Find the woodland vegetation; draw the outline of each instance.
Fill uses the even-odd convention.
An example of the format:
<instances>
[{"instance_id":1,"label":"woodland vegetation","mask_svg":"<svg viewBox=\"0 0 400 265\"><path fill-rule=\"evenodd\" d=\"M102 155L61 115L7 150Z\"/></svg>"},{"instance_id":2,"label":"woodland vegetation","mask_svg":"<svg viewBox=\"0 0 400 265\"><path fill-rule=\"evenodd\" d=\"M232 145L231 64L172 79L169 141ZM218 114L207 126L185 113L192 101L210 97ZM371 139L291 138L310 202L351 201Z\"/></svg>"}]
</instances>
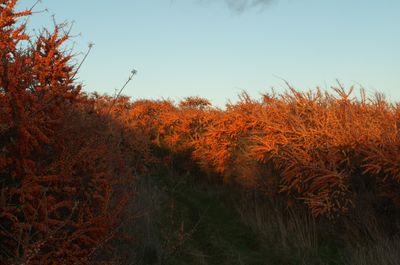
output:
<instances>
[{"instance_id":1,"label":"woodland vegetation","mask_svg":"<svg viewBox=\"0 0 400 265\"><path fill-rule=\"evenodd\" d=\"M169 100L133 100L124 96L113 97L83 92L76 79L78 67L74 61L75 55L66 46L71 37L67 25L55 25L51 31L44 29L34 37L27 33L25 19L32 15L32 10L15 11L17 0L0 0L0 264L295 264L398 264L400 256L399 230L400 188L400 104L388 102L383 95L367 96L362 90L356 98L353 88L347 89L339 83L329 91L318 90L303 93L288 85L287 93L268 93L256 100L243 93L237 103L229 103L224 110L212 106L208 100L191 96L176 104ZM250 238L242 244L246 249L257 242L256 250L264 255L253 254L246 262L234 256L219 256L212 251L189 258L189 251L198 250L216 239L201 237L211 225L219 226L217 213L226 213L226 219L241 230L237 237ZM206 214L192 213L194 205L205 202L208 206L199 208L215 210ZM215 252L227 250L221 246L215 246ZM282 259L289 254L297 259ZM236 232L227 231L227 239ZM273 244L281 250L273 252Z\"/></svg>"}]
</instances>

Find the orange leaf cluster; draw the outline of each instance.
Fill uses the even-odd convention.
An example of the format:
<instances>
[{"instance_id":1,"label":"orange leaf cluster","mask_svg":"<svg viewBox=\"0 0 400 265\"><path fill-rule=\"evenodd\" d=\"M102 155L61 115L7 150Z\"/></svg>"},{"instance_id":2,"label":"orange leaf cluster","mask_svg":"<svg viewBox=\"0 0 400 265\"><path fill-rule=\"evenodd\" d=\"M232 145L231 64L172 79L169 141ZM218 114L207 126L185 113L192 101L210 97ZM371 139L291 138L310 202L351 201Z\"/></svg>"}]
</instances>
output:
<instances>
[{"instance_id":1,"label":"orange leaf cluster","mask_svg":"<svg viewBox=\"0 0 400 265\"><path fill-rule=\"evenodd\" d=\"M379 94L374 98L366 98L362 90L360 99L353 98L352 89L347 91L339 84L334 89L334 94L319 91L303 93L291 88L287 93L281 94L264 95L262 100L254 100L244 93L237 104L228 104L225 111L211 107L207 100L192 98L186 99L177 106L170 102L145 101L133 103L130 111L136 126L150 129L154 144L167 149L174 153L190 152L192 159L206 172L218 173L225 182L235 183L247 188L260 190L271 196L286 194L291 202L293 198L305 203L314 215L332 217L344 214L356 204L362 187L370 185L369 191L375 194L377 199L389 199L393 205L399 206L400 150L399 105L389 103Z\"/></svg>"},{"instance_id":2,"label":"orange leaf cluster","mask_svg":"<svg viewBox=\"0 0 400 265\"><path fill-rule=\"evenodd\" d=\"M112 113L108 113L101 107L102 99L95 96L89 97L80 92L80 86L75 83L75 68L71 63L72 56L63 47L69 36L64 26L56 25L52 32L44 31L34 38L25 34L25 24L18 24L20 18L31 15L31 11L15 12L16 0L0 0L0 264L87 264L94 257L95 251L103 245L104 241L111 237L132 192L131 188L135 175L145 169L144 162L149 152L148 138L123 126L127 122L122 119L126 112L121 101L116 105ZM112 100L106 99L104 104L110 106Z\"/></svg>"}]
</instances>

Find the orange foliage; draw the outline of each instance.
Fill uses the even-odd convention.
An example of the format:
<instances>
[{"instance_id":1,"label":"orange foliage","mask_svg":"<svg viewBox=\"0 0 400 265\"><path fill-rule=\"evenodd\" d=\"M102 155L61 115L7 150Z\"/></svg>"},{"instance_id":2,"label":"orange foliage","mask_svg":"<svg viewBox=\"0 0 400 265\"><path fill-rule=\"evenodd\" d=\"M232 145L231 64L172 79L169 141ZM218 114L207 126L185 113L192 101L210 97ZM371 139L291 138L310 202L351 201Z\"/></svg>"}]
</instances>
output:
<instances>
[{"instance_id":1,"label":"orange foliage","mask_svg":"<svg viewBox=\"0 0 400 265\"><path fill-rule=\"evenodd\" d=\"M196 108L203 109L211 106L211 103L206 99L205 99L198 97L188 97L179 103L179 107L184 108Z\"/></svg>"},{"instance_id":2,"label":"orange foliage","mask_svg":"<svg viewBox=\"0 0 400 265\"><path fill-rule=\"evenodd\" d=\"M0 264L87 264L96 252L113 233L123 209L131 193L129 188L134 179L132 172L139 172L145 169L143 162L148 154L148 139L139 134L123 127L117 113L125 113L120 108L122 104L117 104L112 114L105 113L103 109L96 108L100 101L86 96L80 92L80 86L75 84L75 68L71 63L72 57L62 46L70 38L62 26L56 25L53 32L44 31L35 39L25 34L25 24L18 25L19 18L31 15L31 11L15 12L16 0L0 0L0 250Z\"/></svg>"},{"instance_id":3,"label":"orange foliage","mask_svg":"<svg viewBox=\"0 0 400 265\"><path fill-rule=\"evenodd\" d=\"M272 196L284 194L305 203L314 215L332 217L343 214L356 205L360 182L368 182L372 178L375 184L372 189L378 198L388 198L398 206L400 173L399 105L390 104L379 95L375 98L366 98L362 90L360 101L352 97L352 88L347 92L340 84L337 88L333 88L335 95L319 91L302 93L290 87L289 92L279 95L265 95L261 101L254 100L244 93L237 104L228 104L225 111L216 109L207 104L199 109L198 102L209 102L194 98L185 99L177 108L171 103L149 101L131 105L136 125L142 120L144 128L152 128L154 143L175 152L190 151L194 160L207 172L213 171L220 174L226 182L236 183L248 188L258 189ZM137 114L145 109L154 110L152 115Z\"/></svg>"}]
</instances>

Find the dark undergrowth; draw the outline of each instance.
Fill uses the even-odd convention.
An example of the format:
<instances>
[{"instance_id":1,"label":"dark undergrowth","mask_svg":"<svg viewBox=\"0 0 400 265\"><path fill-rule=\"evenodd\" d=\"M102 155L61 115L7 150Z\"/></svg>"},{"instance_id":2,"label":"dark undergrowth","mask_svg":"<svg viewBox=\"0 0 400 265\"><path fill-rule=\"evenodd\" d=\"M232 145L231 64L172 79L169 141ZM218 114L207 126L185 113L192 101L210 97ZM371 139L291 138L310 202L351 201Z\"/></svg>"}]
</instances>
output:
<instances>
[{"instance_id":1,"label":"dark undergrowth","mask_svg":"<svg viewBox=\"0 0 400 265\"><path fill-rule=\"evenodd\" d=\"M372 223L372 217L355 227L349 219L346 223L332 223L328 220L316 219L310 216L304 209L298 208L289 209L278 201L270 201L252 192L240 191L232 187L207 183L192 174L173 173L164 168L140 180L135 210L138 218L132 232L137 238L137 244L131 260L133 264L255 264L333 264L397 264L399 246L397 238L391 238L380 230L378 223Z\"/></svg>"}]
</instances>

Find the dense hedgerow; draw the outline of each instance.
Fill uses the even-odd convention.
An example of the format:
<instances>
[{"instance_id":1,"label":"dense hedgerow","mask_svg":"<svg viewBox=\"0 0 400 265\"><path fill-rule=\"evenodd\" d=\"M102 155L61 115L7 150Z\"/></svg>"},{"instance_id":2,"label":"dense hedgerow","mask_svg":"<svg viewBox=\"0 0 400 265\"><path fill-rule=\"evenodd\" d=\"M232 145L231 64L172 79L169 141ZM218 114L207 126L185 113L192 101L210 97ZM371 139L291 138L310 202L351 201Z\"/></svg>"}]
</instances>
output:
<instances>
[{"instance_id":1,"label":"dense hedgerow","mask_svg":"<svg viewBox=\"0 0 400 265\"><path fill-rule=\"evenodd\" d=\"M211 107L206 100L190 98L175 106L170 102L147 101L133 104L130 111L132 116L142 121L145 128L151 128L154 143L175 152L190 151L192 159L206 172L216 172L227 182L235 183L245 187L259 190L270 196L286 195L288 202L299 201L306 204L314 216L324 216L332 218L346 213L356 206L360 194L364 192L371 193L379 206L392 211L400 206L399 188L400 174L400 105L387 102L381 95L367 99L362 91L360 100L352 96L352 88L348 92L339 84L337 88L333 88L333 94L320 91L303 93L291 88L288 93L280 94L264 95L262 100L254 100L244 93L237 104L228 104L225 111Z\"/></svg>"},{"instance_id":2,"label":"dense hedgerow","mask_svg":"<svg viewBox=\"0 0 400 265\"><path fill-rule=\"evenodd\" d=\"M127 128L119 116L123 115L125 106L108 98L108 105L115 104L111 113L110 107L101 108L99 98L84 95L74 79L77 68L73 65L71 52L65 50L65 44L69 39L68 30L57 24L52 32L45 30L37 37L32 37L26 34L23 18L31 15L31 11L15 12L16 0L0 0L0 264L85 264L93 260L97 250L103 246L114 234L121 214L128 200L132 200L131 187L136 174L145 169L144 162L148 153L148 140L142 135Z\"/></svg>"}]
</instances>

